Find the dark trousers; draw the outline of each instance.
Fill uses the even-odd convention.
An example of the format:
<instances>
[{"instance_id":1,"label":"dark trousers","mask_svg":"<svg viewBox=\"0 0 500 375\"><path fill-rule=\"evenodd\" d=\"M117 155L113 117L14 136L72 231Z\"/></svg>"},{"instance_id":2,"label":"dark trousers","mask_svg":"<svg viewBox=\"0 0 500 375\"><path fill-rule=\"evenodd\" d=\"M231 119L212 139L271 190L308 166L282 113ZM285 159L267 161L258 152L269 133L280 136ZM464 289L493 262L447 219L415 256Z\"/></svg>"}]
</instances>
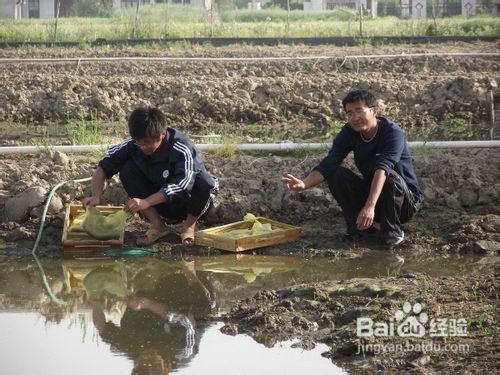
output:
<instances>
[{"instance_id":1,"label":"dark trousers","mask_svg":"<svg viewBox=\"0 0 500 375\"><path fill-rule=\"evenodd\" d=\"M420 203L415 202L412 194L403 178L392 169L388 174L381 193L376 205L375 212L375 222L380 223L380 237L384 239L402 234L401 224L410 220L420 207ZM371 184L371 180L366 180L344 167L339 167L331 179L327 181L330 191L342 209L347 226L347 232L352 234L356 232L356 221L359 213L364 206L369 194Z\"/></svg>"},{"instance_id":2,"label":"dark trousers","mask_svg":"<svg viewBox=\"0 0 500 375\"><path fill-rule=\"evenodd\" d=\"M172 195L169 203L161 203L153 206L161 216L176 221L185 219L189 213L194 216L202 217L206 214L213 204L212 195L212 189L204 180L196 179L192 191L189 193L183 191L179 193ZM128 160L120 171L119 175L123 186L129 197L143 199L159 191L162 187L150 181L133 160Z\"/></svg>"}]
</instances>

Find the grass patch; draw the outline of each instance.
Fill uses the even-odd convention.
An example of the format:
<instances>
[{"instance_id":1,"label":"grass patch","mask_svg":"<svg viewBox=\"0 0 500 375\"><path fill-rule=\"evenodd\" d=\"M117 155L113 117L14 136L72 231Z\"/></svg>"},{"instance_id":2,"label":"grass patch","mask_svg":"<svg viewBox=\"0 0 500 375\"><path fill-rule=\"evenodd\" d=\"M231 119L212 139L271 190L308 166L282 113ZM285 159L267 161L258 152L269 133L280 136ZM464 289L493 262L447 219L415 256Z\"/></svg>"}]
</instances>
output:
<instances>
[{"instance_id":1,"label":"grass patch","mask_svg":"<svg viewBox=\"0 0 500 375\"><path fill-rule=\"evenodd\" d=\"M440 137L444 139L464 139L469 138L472 134L470 125L467 120L460 118L453 118L451 119L446 119L438 123L438 127L437 132Z\"/></svg>"},{"instance_id":2,"label":"grass patch","mask_svg":"<svg viewBox=\"0 0 500 375\"><path fill-rule=\"evenodd\" d=\"M66 125L66 130L73 144L81 145L94 144L100 144L102 140L102 125L100 121L93 119L89 121L81 118L76 121L69 121Z\"/></svg>"},{"instance_id":3,"label":"grass patch","mask_svg":"<svg viewBox=\"0 0 500 375\"><path fill-rule=\"evenodd\" d=\"M345 124L345 122L336 120L336 121L331 122L328 126L328 132L327 136L335 135L339 133Z\"/></svg>"},{"instance_id":4,"label":"grass patch","mask_svg":"<svg viewBox=\"0 0 500 375\"><path fill-rule=\"evenodd\" d=\"M221 14L221 21L210 23L209 17L205 17L201 7L187 6L176 4L141 5L139 14L136 34L138 38L144 38L235 37L339 37L344 36L357 37L359 33L359 25L351 10L342 9L320 12L304 12L300 10L293 10L290 14L290 26L287 31L286 10L280 9L266 9L257 12L246 10L227 11ZM416 20L405 20L391 16L372 19L365 19L363 37L380 36L405 36L448 35L461 36L500 35L500 21L498 17L490 16L478 16L471 19L460 17L436 19L436 24L432 19ZM59 19L57 41L72 41L84 44L99 39L127 39L131 37L135 9L123 8L115 11L110 18L102 18L64 17ZM0 41L35 42L44 42L53 41L54 20L36 19L1 19L0 24ZM364 38L359 43L369 44L374 42Z\"/></svg>"},{"instance_id":5,"label":"grass patch","mask_svg":"<svg viewBox=\"0 0 500 375\"><path fill-rule=\"evenodd\" d=\"M233 138L224 138L222 141L222 147L218 149L214 152L215 156L223 158L232 158L236 155L237 151L237 140Z\"/></svg>"},{"instance_id":6,"label":"grass patch","mask_svg":"<svg viewBox=\"0 0 500 375\"><path fill-rule=\"evenodd\" d=\"M238 22L242 23L261 22L275 22L279 21L283 22L287 22L287 10L280 8L267 8L257 12L252 10L236 10L224 12L221 16L221 21L226 22ZM301 10L294 10L290 11L290 22L317 21L351 21L355 20L357 16L355 10L344 8L337 8L332 10L305 12Z\"/></svg>"}]
</instances>

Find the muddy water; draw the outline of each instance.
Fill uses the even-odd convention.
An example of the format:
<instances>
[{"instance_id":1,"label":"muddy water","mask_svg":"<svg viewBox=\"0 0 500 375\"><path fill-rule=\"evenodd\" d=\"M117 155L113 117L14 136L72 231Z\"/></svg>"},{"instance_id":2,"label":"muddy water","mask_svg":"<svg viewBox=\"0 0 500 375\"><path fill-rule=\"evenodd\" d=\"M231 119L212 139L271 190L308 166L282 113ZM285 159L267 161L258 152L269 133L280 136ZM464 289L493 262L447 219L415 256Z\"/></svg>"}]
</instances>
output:
<instances>
[{"instance_id":1,"label":"muddy water","mask_svg":"<svg viewBox=\"0 0 500 375\"><path fill-rule=\"evenodd\" d=\"M485 263L474 257L422 258L406 255L402 258L392 253L376 251L348 258L307 260L290 256L228 255L182 259L171 257L154 258L42 260L43 271L53 292L65 305L52 302L42 283L42 274L32 259L0 261L0 359L3 374L89 373L124 374L134 370L138 373L162 373L175 372L188 374L259 373L339 373L344 371L320 355L329 348L322 344L309 351L293 348L293 342L282 342L269 349L245 335L230 336L221 333L218 318L237 300L253 296L256 291L266 288L276 289L299 283L357 277L375 277L398 273L423 272L433 276L466 274Z\"/></svg>"}]
</instances>

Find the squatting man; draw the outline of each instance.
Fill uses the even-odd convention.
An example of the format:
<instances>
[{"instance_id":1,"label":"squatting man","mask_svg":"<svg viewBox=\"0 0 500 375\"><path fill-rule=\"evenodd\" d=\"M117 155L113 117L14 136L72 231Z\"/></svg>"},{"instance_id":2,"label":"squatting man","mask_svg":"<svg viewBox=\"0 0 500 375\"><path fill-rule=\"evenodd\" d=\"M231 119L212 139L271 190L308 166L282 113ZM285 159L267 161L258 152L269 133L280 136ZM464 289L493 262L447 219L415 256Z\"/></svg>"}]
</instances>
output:
<instances>
[{"instance_id":1,"label":"squatting man","mask_svg":"<svg viewBox=\"0 0 500 375\"><path fill-rule=\"evenodd\" d=\"M290 191L298 192L311 188L326 180L329 189L341 208L347 227L343 240L349 242L360 240L368 236L377 235L384 246L393 247L403 243L404 233L400 225L408 221L420 210L424 197L416 177L407 141L400 127L386 118L377 116L379 110L375 98L369 91L357 90L348 93L341 103L346 113L347 122L333 141L333 145L328 154L303 181L288 173L282 179ZM341 165L344 159L353 150L355 164L361 176ZM373 225L375 221L381 224L379 232Z\"/></svg>"},{"instance_id":2,"label":"squatting man","mask_svg":"<svg viewBox=\"0 0 500 375\"><path fill-rule=\"evenodd\" d=\"M105 157L99 163L92 177L92 195L82 200L85 207L94 206L100 203L106 180L118 173L123 186L130 198L124 207L125 212L136 213L140 212L151 224L144 237L138 238L137 245L149 245L170 233L163 219L167 218L176 221L184 220L181 236L182 243L186 245L194 245L195 226L198 219L204 216L213 205L213 199L218 191L218 180L207 171L200 154L191 140L184 134L176 129L167 127L167 121L162 112L155 108L138 108L133 111L128 120L128 127L131 138L118 145L111 147Z\"/></svg>"}]
</instances>

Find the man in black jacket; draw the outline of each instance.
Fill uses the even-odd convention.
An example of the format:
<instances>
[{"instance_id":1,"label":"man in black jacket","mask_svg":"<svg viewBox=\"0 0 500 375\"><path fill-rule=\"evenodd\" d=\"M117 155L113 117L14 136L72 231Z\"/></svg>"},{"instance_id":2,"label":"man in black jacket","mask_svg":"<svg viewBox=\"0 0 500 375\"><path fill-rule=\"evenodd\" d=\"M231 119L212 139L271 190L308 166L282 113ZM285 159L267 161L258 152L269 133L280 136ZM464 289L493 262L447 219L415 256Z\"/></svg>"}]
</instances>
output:
<instances>
[{"instance_id":1,"label":"man in black jacket","mask_svg":"<svg viewBox=\"0 0 500 375\"><path fill-rule=\"evenodd\" d=\"M392 247L398 245L405 239L401 224L409 220L420 209L424 197L417 180L407 142L400 127L392 122L382 117L377 117L378 110L374 96L365 90L358 90L348 93L343 100L343 106L347 115L347 122L333 141L333 146L327 155L303 181L289 174L285 175L282 179L291 191L301 191L317 185L326 180L332 194L341 207L347 226L347 231L343 238L348 241L354 241L376 232L373 226L374 221L380 222L380 239L385 246ZM353 150L355 163L362 176L361 177L341 165L344 159Z\"/></svg>"},{"instance_id":2,"label":"man in black jacket","mask_svg":"<svg viewBox=\"0 0 500 375\"><path fill-rule=\"evenodd\" d=\"M85 207L94 206L100 203L106 178L111 178L114 174L119 173L120 179L130 199L124 207L125 211L132 213L140 212L147 218L151 226L144 237L137 240L139 245L148 245L169 233L162 217L177 220L183 220L182 243L191 246L194 242L194 233L197 220L206 213L212 204L213 197L218 191L218 180L206 170L200 154L193 143L186 135L175 129L167 127L166 119L161 111L155 108L138 108L129 116L128 125L131 138L118 145L111 147L106 155L100 162L94 173L92 181L92 195L82 200Z\"/></svg>"}]
</instances>

